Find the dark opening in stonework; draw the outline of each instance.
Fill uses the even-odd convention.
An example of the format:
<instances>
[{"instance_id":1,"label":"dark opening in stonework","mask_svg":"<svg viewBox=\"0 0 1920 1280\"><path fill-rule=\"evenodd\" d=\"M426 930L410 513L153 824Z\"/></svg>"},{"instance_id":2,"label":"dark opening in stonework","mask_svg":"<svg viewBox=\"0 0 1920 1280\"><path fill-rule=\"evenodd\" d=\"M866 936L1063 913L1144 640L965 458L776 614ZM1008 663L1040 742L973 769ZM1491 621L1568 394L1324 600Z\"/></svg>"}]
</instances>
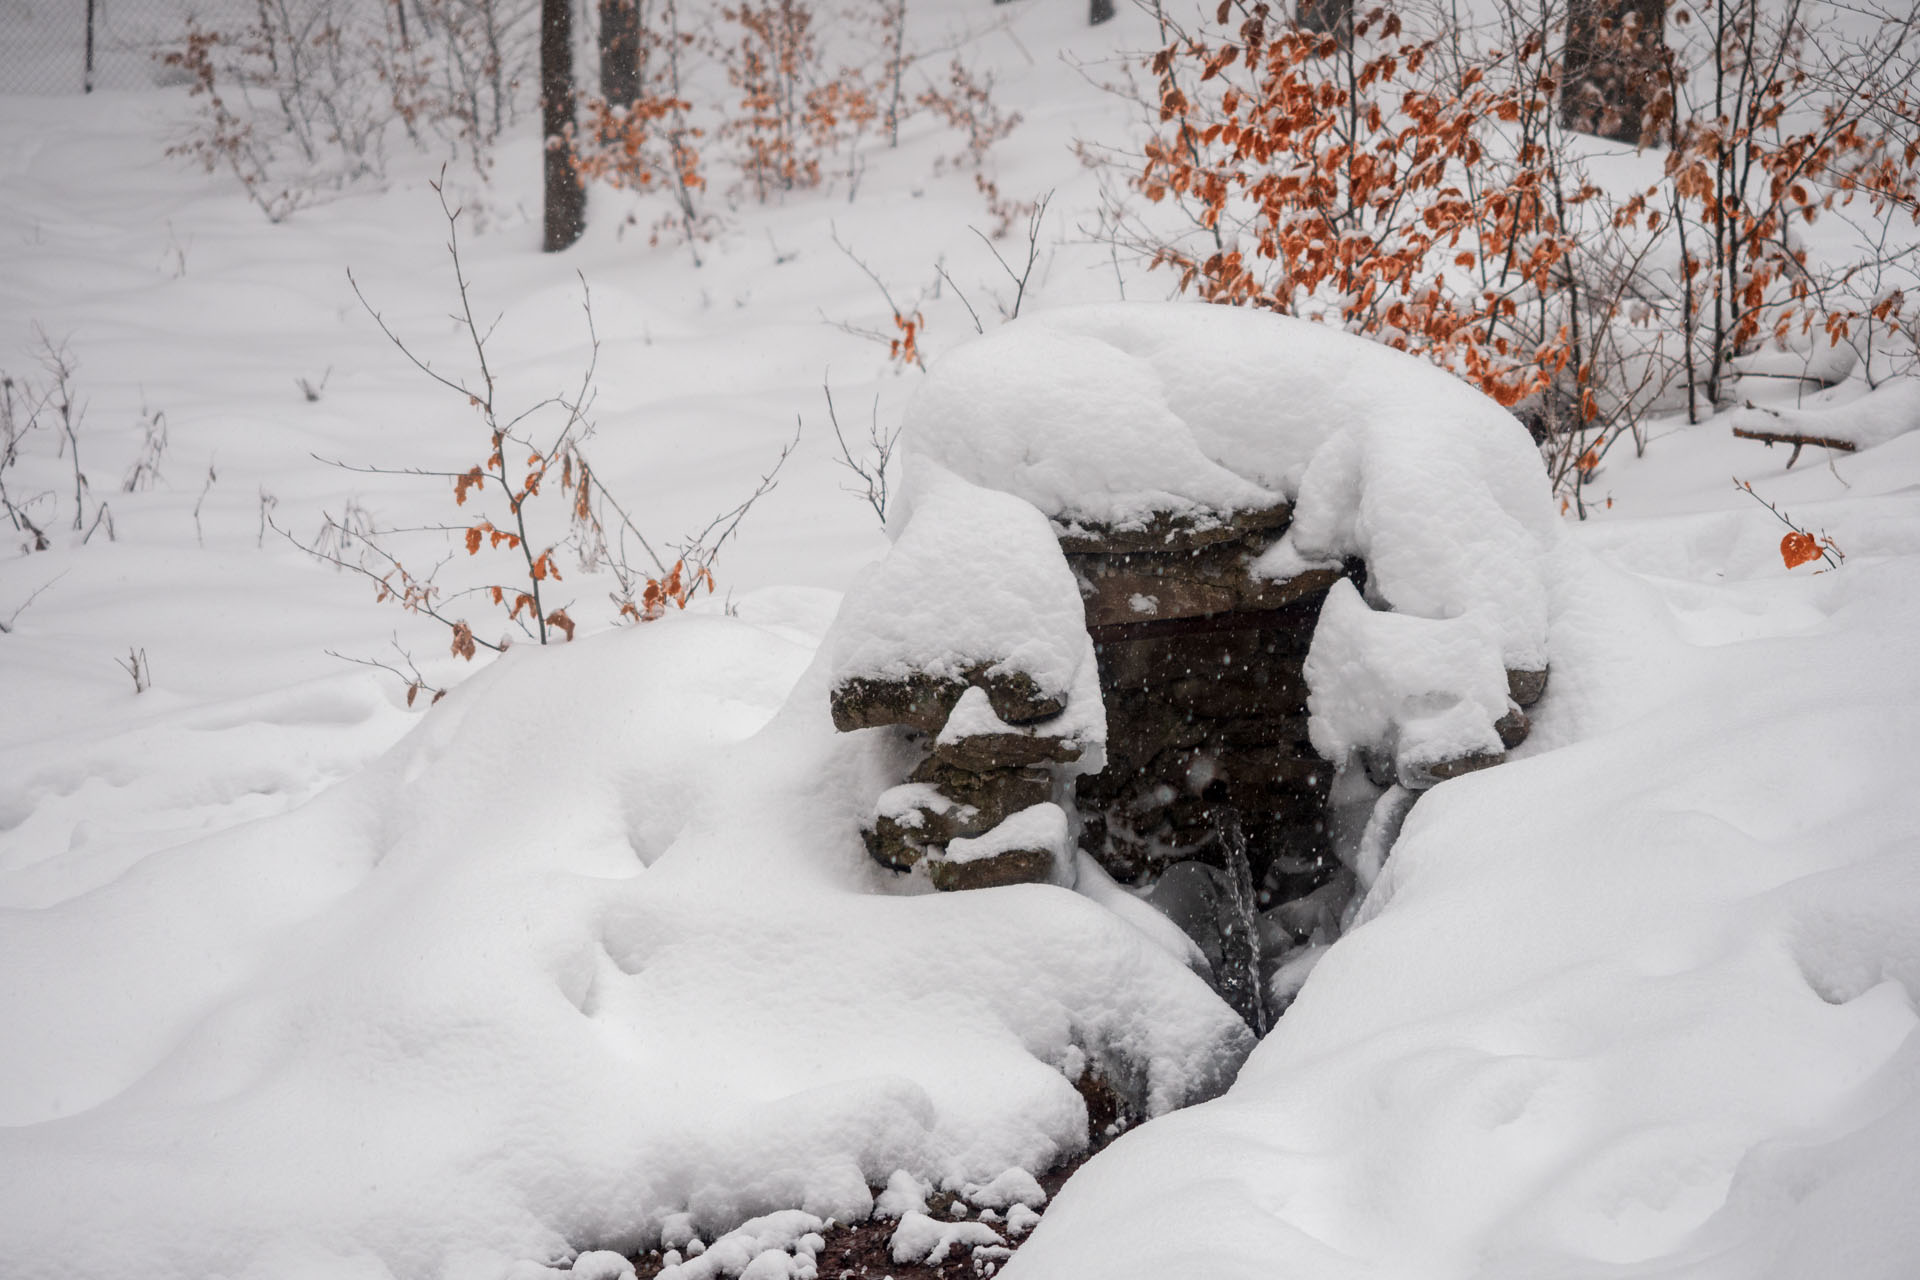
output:
<instances>
[{"instance_id":1,"label":"dark opening in stonework","mask_svg":"<svg viewBox=\"0 0 1920 1280\"><path fill-rule=\"evenodd\" d=\"M1262 905L1304 896L1335 872L1325 816L1333 767L1316 756L1308 739L1304 663L1323 592L1286 608L1106 626L1092 631L1108 722L1108 764L1100 773L1079 778L1075 797L1082 819L1082 846L1118 879L1136 884L1174 863L1194 858L1220 866L1211 812L1222 803L1239 812L1246 833L1252 874Z\"/></svg>"},{"instance_id":2,"label":"dark opening in stonework","mask_svg":"<svg viewBox=\"0 0 1920 1280\"><path fill-rule=\"evenodd\" d=\"M1340 571L1311 572L1282 583L1253 578L1250 565L1285 531L1291 509L1283 505L1210 529L1170 528L1139 533L1083 533L1063 538L1063 550L1082 585L1107 719L1107 767L1076 782L1082 847L1120 881L1140 885L1175 863L1194 860L1222 866L1213 813L1224 804L1239 814L1256 894L1262 907L1305 896L1337 874L1326 811L1334 770L1309 744L1305 661L1323 600ZM1365 569L1355 561L1343 571L1358 579Z\"/></svg>"}]
</instances>

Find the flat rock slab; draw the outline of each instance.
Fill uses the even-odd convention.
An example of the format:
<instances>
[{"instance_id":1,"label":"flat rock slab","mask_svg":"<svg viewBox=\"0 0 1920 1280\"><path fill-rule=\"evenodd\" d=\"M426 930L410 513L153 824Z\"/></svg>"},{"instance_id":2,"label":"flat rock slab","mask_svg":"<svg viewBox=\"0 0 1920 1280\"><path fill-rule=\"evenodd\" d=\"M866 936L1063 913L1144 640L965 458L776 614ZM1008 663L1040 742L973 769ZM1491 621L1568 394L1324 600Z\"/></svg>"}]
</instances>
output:
<instances>
[{"instance_id":1,"label":"flat rock slab","mask_svg":"<svg viewBox=\"0 0 1920 1280\"><path fill-rule=\"evenodd\" d=\"M933 757L943 765L978 773L1021 768L1048 763L1070 763L1079 759L1082 753L1078 744L1069 740L1040 734L1008 731L976 734L951 741L935 741Z\"/></svg>"},{"instance_id":2,"label":"flat rock slab","mask_svg":"<svg viewBox=\"0 0 1920 1280\"><path fill-rule=\"evenodd\" d=\"M1059 715L1065 708L1065 697L1044 691L1032 677L1018 670L995 670L984 664L972 668L961 679L917 673L895 678L855 676L840 681L830 692L830 708L835 728L843 732L890 725L902 725L937 735L968 687L982 687L997 717L1011 725L1038 723Z\"/></svg>"},{"instance_id":3,"label":"flat rock slab","mask_svg":"<svg viewBox=\"0 0 1920 1280\"><path fill-rule=\"evenodd\" d=\"M1078 524L1058 530L1061 549L1070 554L1110 554L1134 552L1179 552L1248 539L1250 535L1267 534L1276 536L1290 524L1292 504L1284 503L1203 519L1159 513L1139 527L1125 528Z\"/></svg>"},{"instance_id":4,"label":"flat rock slab","mask_svg":"<svg viewBox=\"0 0 1920 1280\"><path fill-rule=\"evenodd\" d=\"M945 892L996 887L1013 884L1046 882L1050 876L1056 855L1049 849L1013 849L990 856L963 861L954 861L942 855L929 855L926 864L929 878L936 888Z\"/></svg>"}]
</instances>

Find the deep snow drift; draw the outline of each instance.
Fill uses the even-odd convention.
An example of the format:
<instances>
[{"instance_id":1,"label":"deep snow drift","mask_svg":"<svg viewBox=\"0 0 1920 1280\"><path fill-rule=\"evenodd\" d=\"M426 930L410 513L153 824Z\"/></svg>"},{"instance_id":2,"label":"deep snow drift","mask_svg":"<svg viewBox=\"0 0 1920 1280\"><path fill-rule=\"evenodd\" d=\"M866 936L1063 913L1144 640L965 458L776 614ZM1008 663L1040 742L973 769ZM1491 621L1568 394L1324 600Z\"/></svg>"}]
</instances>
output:
<instances>
[{"instance_id":1,"label":"deep snow drift","mask_svg":"<svg viewBox=\"0 0 1920 1280\"><path fill-rule=\"evenodd\" d=\"M655 1244L667 1217L684 1212L708 1235L771 1209L864 1218L875 1186L900 1168L955 1188L1018 1167L1043 1168L1086 1143L1086 1110L1071 1083L1089 1061L1155 1113L1220 1091L1248 1048L1248 1034L1179 956L1089 900L1045 885L983 895L889 896L853 828L880 785L869 741L832 732L820 669L805 675L820 602L804 595L742 600L739 617L689 616L544 652L516 651L457 690L381 761L299 810L156 854L101 890L8 918L5 1020L28 1051L8 1055L1 1213L10 1264L29 1276L69 1269L175 1275L487 1274L514 1260L563 1261L582 1243L627 1250Z\"/></svg>"},{"instance_id":2,"label":"deep snow drift","mask_svg":"<svg viewBox=\"0 0 1920 1280\"><path fill-rule=\"evenodd\" d=\"M268 536L263 515L309 533L348 497L388 525L448 519L446 487L341 473L312 457L438 469L475 460L468 410L421 386L358 307L340 269L351 262L401 328L433 347L449 301L427 165L273 228L222 182L160 158L181 101L147 90L0 102L0 365L31 372L34 326L73 344L89 409L81 443L119 539L84 541L62 510L51 551L0 558L0 1097L0 1272L19 1277L489 1278L561 1267L614 1280L620 1251L746 1229L734 1259L795 1273L814 1220L883 1203L930 1253L951 1226L925 1214L927 1187L1009 1187L1087 1140L1075 1077L1091 1063L1159 1110L1221 1090L1250 1045L1162 918L1082 864L1081 885L903 897L853 834L893 772L870 740L831 733L824 705L838 595L886 546L818 431L820 381L892 424L919 382L828 321L884 328L887 314L835 235L902 291L940 262L986 312L1012 295L966 224L984 222L970 175L925 176L950 142L919 134L874 160L861 194L739 209L701 268L602 219L558 262L532 251L533 170L504 162L468 251L483 306L502 309L502 375L537 396L578 376L578 267L591 279L605 354L596 460L668 532L726 510L805 416L811 431L722 564L723 598L665 622L468 668L445 655L446 638ZM1116 105L1045 51L1094 61L1153 39L1141 13L1089 32L1077 6L1006 5L1018 24L988 41L1000 86L1027 116L995 172L1009 194L1059 189L1029 304L1044 339L989 368L1023 367L1035 424L1084 434L1116 478L1085 519L1124 518L1145 491L1216 513L1297 497L1300 561L1418 546L1434 489L1452 495L1450 598L1388 592L1362 625L1434 624L1457 638L1489 712L1493 668L1552 653L1553 679L1519 759L1420 798L1363 911L1223 1098L1145 1124L1086 1167L1011 1264L1016 1275L1908 1277L1920 1271L1915 799L1908 775L1920 757L1920 435L1904 434L1912 389L1774 404L1798 426L1858 440L1860 453L1801 461L1730 439L1728 419L1657 431L1644 461L1611 455L1589 492L1615 502L1565 526L1507 481L1511 449L1402 455L1362 420L1355 394L1458 408L1455 384L1426 373L1342 388L1330 361L1264 383L1221 326L1189 345L1037 309L1120 294L1104 246L1080 243L1098 198L1065 146ZM1839 572L1783 568L1775 517L1728 483L1729 471L1847 551ZM927 415L972 356L958 300L929 294ZM449 697L410 711L387 676L324 656L386 654L394 630ZM1046 401L1045 364L1069 353L1106 382L1100 400ZM1360 475L1379 509L1303 543L1317 486L1331 514ZM121 492L152 409L172 431L158 483ZM63 494L69 462L44 435L16 474ZM1023 498L1055 518L1061 477L1037 454ZM1176 409L1260 401L1300 430ZM989 425L1001 410L970 377L954 419ZM114 663L132 646L153 658L143 694ZM1087 678L1083 651L1058 648L1063 681ZM1161 296L1163 278L1133 275L1129 297ZM1498 626L1459 621L1491 600Z\"/></svg>"},{"instance_id":3,"label":"deep snow drift","mask_svg":"<svg viewBox=\"0 0 1920 1280\"><path fill-rule=\"evenodd\" d=\"M1521 761L1442 785L1419 800L1356 929L1333 948L1225 1098L1129 1135L1076 1176L1008 1276L1479 1276L1901 1277L1920 1265L1912 1137L1920 1120L1920 1041L1917 1037L1920 802L1908 778L1920 754L1920 677L1911 660L1920 610L1920 434L1773 481L1764 489L1848 549L1844 569L1819 576L1783 570L1773 516L1758 507L1582 527L1556 562L1555 674ZM1722 467L1759 460L1726 440L1724 419L1656 443L1645 472L1712 458L1703 493ZM1622 467L1617 491L1634 506L1636 469Z\"/></svg>"}]
</instances>

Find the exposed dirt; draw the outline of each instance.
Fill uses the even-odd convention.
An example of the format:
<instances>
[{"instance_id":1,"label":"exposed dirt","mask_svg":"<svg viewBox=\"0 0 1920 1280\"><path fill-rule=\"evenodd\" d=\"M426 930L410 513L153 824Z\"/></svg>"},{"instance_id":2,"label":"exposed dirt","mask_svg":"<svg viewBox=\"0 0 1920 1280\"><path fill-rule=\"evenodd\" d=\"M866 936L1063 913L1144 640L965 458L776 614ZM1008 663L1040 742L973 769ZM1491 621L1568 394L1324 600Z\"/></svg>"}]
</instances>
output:
<instances>
[{"instance_id":1,"label":"exposed dirt","mask_svg":"<svg viewBox=\"0 0 1920 1280\"><path fill-rule=\"evenodd\" d=\"M963 1280L992 1274L999 1266L990 1264L977 1270L970 1250L955 1248L939 1266L893 1262L889 1246L897 1221L878 1218L851 1224L837 1223L823 1233L825 1246L817 1256L819 1280ZM1090 1133L1094 1136L1088 1150L1037 1177L1048 1198L1040 1211L1043 1216L1068 1178L1134 1122L1119 1094L1090 1072L1075 1085L1088 1104ZM639 1280L650 1280L664 1268L661 1254L656 1251L633 1257ZM957 1196L937 1191L927 1197L930 1215L944 1221L950 1219L950 1208ZM1016 1251L1022 1241L1008 1238L1007 1244ZM993 1224L1003 1237L1007 1236L1003 1222Z\"/></svg>"}]
</instances>

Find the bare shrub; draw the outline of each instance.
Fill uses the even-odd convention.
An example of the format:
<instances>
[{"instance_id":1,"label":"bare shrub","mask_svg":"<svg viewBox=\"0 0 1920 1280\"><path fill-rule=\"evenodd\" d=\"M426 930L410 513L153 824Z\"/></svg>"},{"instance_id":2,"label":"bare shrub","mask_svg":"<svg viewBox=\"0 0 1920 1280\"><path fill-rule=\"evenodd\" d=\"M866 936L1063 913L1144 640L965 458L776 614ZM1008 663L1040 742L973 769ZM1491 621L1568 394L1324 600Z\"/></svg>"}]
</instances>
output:
<instances>
[{"instance_id":1,"label":"bare shrub","mask_svg":"<svg viewBox=\"0 0 1920 1280\"><path fill-rule=\"evenodd\" d=\"M600 344L584 279L582 309L588 356L576 386L523 404L511 403L488 343L497 323L480 320L460 252L460 213L437 183L457 301L454 314L470 356L465 372L449 372L419 355L385 320L353 279L355 293L392 344L418 371L462 401L475 416L480 461L441 470L334 462L345 470L366 474L430 478L446 486L455 510L446 521L405 528L381 526L364 513L324 514L320 536L304 544L274 522L263 497L262 521L311 555L371 582L378 602L391 601L446 628L452 655L471 661L480 649L503 650L513 632L542 645L576 635L578 600L564 596L563 548L573 551L574 568L611 575L606 622L653 620L714 589L713 562L755 501L773 488L787 449L746 499L679 543L655 547L596 472L584 448L594 432L591 413ZM505 625L505 634L485 626L484 614ZM428 685L405 675L412 695Z\"/></svg>"},{"instance_id":2,"label":"bare shrub","mask_svg":"<svg viewBox=\"0 0 1920 1280\"><path fill-rule=\"evenodd\" d=\"M168 152L232 174L270 221L281 221L300 208L360 182L384 179L389 145L396 130L418 148L461 158L483 177L491 163L491 146L516 116L522 82L528 79L536 27L533 0L258 0L251 19L234 27L207 28L191 20L180 44L160 55L162 63L182 73L201 108L193 126Z\"/></svg>"}]
</instances>

